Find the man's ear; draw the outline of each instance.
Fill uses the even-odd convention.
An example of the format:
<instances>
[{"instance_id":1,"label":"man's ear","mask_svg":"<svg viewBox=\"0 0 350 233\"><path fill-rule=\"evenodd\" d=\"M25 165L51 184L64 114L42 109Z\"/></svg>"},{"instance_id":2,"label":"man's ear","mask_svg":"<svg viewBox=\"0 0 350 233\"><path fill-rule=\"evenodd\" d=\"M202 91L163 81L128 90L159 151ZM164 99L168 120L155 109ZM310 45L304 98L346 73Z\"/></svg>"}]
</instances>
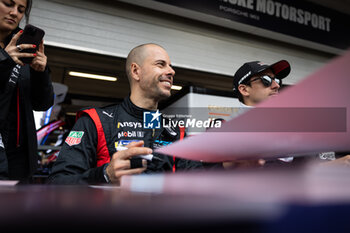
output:
<instances>
[{"instance_id":1,"label":"man's ear","mask_svg":"<svg viewBox=\"0 0 350 233\"><path fill-rule=\"evenodd\" d=\"M133 80L138 81L140 80L141 72L140 66L138 64L134 63L132 63L130 69L131 76Z\"/></svg>"},{"instance_id":2,"label":"man's ear","mask_svg":"<svg viewBox=\"0 0 350 233\"><path fill-rule=\"evenodd\" d=\"M243 97L248 97L250 94L248 90L248 86L244 84L240 84L238 87L239 92L240 92Z\"/></svg>"}]
</instances>

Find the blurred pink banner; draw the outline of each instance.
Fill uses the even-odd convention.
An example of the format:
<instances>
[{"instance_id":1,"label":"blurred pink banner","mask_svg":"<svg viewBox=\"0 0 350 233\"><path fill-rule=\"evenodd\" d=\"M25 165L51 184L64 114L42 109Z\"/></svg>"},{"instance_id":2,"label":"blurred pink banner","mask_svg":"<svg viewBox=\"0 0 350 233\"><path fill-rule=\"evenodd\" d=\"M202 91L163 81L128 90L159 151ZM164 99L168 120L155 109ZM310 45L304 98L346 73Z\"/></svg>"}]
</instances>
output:
<instances>
[{"instance_id":1,"label":"blurred pink banner","mask_svg":"<svg viewBox=\"0 0 350 233\"><path fill-rule=\"evenodd\" d=\"M317 152L337 151L335 152L350 151L350 136L349 132L350 122L349 112L350 102L350 50L344 55L335 59L296 85L287 88L278 95L262 103L238 117L224 123L220 129L212 129L202 134L186 138L170 145L156 150L156 152L183 158L211 162L227 161L239 159L284 157L319 153Z\"/></svg>"}]
</instances>

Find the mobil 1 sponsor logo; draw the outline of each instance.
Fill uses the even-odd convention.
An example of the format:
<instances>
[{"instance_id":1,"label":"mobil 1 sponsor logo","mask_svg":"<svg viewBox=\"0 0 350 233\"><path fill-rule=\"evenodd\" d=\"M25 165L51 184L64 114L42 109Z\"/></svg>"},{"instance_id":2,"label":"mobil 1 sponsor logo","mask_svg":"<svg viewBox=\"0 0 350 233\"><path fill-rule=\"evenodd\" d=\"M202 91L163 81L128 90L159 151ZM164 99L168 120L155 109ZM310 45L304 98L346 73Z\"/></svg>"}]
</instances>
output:
<instances>
[{"instance_id":1,"label":"mobil 1 sponsor logo","mask_svg":"<svg viewBox=\"0 0 350 233\"><path fill-rule=\"evenodd\" d=\"M122 131L118 132L118 139L123 138L143 138L145 133L146 132L140 131Z\"/></svg>"}]
</instances>

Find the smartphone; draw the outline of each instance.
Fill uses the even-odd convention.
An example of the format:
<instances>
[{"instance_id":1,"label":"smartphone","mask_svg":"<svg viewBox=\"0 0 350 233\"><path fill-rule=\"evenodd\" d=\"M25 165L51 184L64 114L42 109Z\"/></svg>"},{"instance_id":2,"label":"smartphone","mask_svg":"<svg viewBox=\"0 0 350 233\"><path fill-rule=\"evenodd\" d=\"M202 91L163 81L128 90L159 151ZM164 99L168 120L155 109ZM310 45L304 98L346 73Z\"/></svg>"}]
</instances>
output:
<instances>
[{"instance_id":1,"label":"smartphone","mask_svg":"<svg viewBox=\"0 0 350 233\"><path fill-rule=\"evenodd\" d=\"M45 34L44 30L41 29L32 25L28 24L29 25L26 25L21 36L20 37L17 42L17 45L24 44L32 44L36 45L36 48L29 49L25 49L20 52L25 53L36 53L37 49L38 49L41 42ZM27 57L23 58L24 57L20 58L21 61L26 64L31 64L34 57Z\"/></svg>"}]
</instances>

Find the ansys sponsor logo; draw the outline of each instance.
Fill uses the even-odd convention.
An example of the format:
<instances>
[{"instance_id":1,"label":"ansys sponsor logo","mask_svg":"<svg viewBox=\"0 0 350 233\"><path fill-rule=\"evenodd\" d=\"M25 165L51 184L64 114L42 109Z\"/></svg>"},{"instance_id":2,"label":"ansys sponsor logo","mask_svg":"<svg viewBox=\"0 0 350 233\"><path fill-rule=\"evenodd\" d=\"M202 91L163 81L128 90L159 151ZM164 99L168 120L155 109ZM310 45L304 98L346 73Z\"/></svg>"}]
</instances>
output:
<instances>
[{"instance_id":1,"label":"ansys sponsor logo","mask_svg":"<svg viewBox=\"0 0 350 233\"><path fill-rule=\"evenodd\" d=\"M127 127L135 129L140 128L142 128L142 123L138 122L118 122L117 127L118 128L122 128Z\"/></svg>"}]
</instances>

